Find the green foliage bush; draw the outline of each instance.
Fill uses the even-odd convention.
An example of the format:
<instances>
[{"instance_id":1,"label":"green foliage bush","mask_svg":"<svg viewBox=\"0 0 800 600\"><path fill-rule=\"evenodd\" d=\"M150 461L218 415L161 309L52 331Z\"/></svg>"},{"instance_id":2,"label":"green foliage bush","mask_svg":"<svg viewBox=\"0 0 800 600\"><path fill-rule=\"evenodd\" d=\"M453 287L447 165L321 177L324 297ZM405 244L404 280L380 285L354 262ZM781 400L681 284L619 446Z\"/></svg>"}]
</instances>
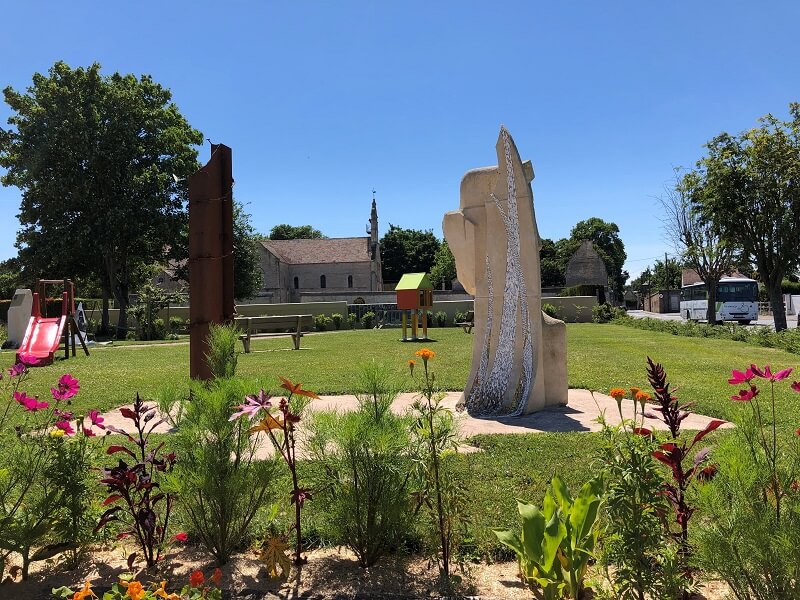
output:
<instances>
[{"instance_id":1,"label":"green foliage bush","mask_svg":"<svg viewBox=\"0 0 800 600\"><path fill-rule=\"evenodd\" d=\"M643 319L637 319L624 315L620 312L614 316L613 320L615 324L623 325L643 330L663 332L678 336L724 339L746 343L750 345L781 349L796 354L800 354L800 329L788 329L777 333L769 327L747 327L732 323L727 323L720 325L710 325L705 323L664 320L647 318Z\"/></svg>"},{"instance_id":2,"label":"green foliage bush","mask_svg":"<svg viewBox=\"0 0 800 600\"><path fill-rule=\"evenodd\" d=\"M447 324L447 313L443 311L437 311L435 314L436 323L438 327L445 327Z\"/></svg>"},{"instance_id":3,"label":"green foliage bush","mask_svg":"<svg viewBox=\"0 0 800 600\"><path fill-rule=\"evenodd\" d=\"M331 320L335 329L338 330L340 329L342 324L343 318L341 314L337 313L333 313L331 316Z\"/></svg>"},{"instance_id":4,"label":"green foliage bush","mask_svg":"<svg viewBox=\"0 0 800 600\"><path fill-rule=\"evenodd\" d=\"M188 321L180 317L170 316L168 324L168 330L170 334L186 334L188 326Z\"/></svg>"},{"instance_id":5,"label":"green foliage bush","mask_svg":"<svg viewBox=\"0 0 800 600\"><path fill-rule=\"evenodd\" d=\"M592 307L592 320L596 323L606 323L611 322L615 317L626 315L626 310L612 306L611 304L606 302L606 303L596 305Z\"/></svg>"},{"instance_id":6,"label":"green foliage bush","mask_svg":"<svg viewBox=\"0 0 800 600\"><path fill-rule=\"evenodd\" d=\"M353 551L362 567L372 566L385 553L399 544L411 527L410 490L409 427L409 419L395 414L389 409L398 389L385 367L372 363L362 367L357 385L359 405L358 411L340 413L335 411L316 413L311 421L309 446L315 459L324 465L317 478L314 488L326 507L323 518L334 542L346 545Z\"/></svg>"},{"instance_id":7,"label":"green foliage bush","mask_svg":"<svg viewBox=\"0 0 800 600\"><path fill-rule=\"evenodd\" d=\"M735 420L736 427L721 441L714 453L716 472L714 479L700 490L699 508L705 523L696 533L696 559L700 566L726 582L737 599L765 600L775 598L798 599L800 594L797 584L800 574L800 442L796 433L781 434L767 421L769 413L775 419L775 381L787 378L786 372L772 374L768 367L754 377L755 368L745 370L734 384L743 388L737 396L743 411ZM757 378L764 378L764 389L758 391Z\"/></svg>"},{"instance_id":8,"label":"green foliage bush","mask_svg":"<svg viewBox=\"0 0 800 600\"><path fill-rule=\"evenodd\" d=\"M361 323L364 329L372 329L374 322L376 316L374 312L370 311L363 314L361 319Z\"/></svg>"},{"instance_id":9,"label":"green foliage bush","mask_svg":"<svg viewBox=\"0 0 800 600\"><path fill-rule=\"evenodd\" d=\"M277 469L276 459L260 460L255 457L259 441L247 433L251 423L245 419L230 420L231 407L242 401L248 392L247 387L240 379L216 379L208 386L197 383L192 386L191 399L181 399L166 395L159 407L166 414L177 415L173 422L177 429L173 443L180 458L169 479L169 485L177 494L179 506L189 525L191 533L220 564L226 564L234 551L247 547L250 538L250 524L270 497L270 487Z\"/></svg>"},{"instance_id":10,"label":"green foliage bush","mask_svg":"<svg viewBox=\"0 0 800 600\"><path fill-rule=\"evenodd\" d=\"M605 289L605 287L601 285L582 284L564 288L558 295L562 297L577 296L590 296L597 297L599 291Z\"/></svg>"},{"instance_id":11,"label":"green foliage bush","mask_svg":"<svg viewBox=\"0 0 800 600\"><path fill-rule=\"evenodd\" d=\"M347 319L348 327L351 329L355 329L358 318L357 314L353 313L348 313Z\"/></svg>"},{"instance_id":12,"label":"green foliage bush","mask_svg":"<svg viewBox=\"0 0 800 600\"><path fill-rule=\"evenodd\" d=\"M542 311L549 316L553 318L558 318L558 309L555 305L548 303L543 303L541 306Z\"/></svg>"},{"instance_id":13,"label":"green foliage bush","mask_svg":"<svg viewBox=\"0 0 800 600\"><path fill-rule=\"evenodd\" d=\"M674 568L677 564L676 550L664 533L662 518L669 510L662 492L662 478L653 454L659 447L653 436L634 434L635 429L643 424L632 420L623 420L619 426L610 426L602 415L600 419L602 444L599 454L599 462L603 469L606 486L604 497L604 528L598 558L609 588L604 590L608 598L678 598L682 589L680 579L682 575L679 569ZM605 586L605 582L600 582L598 590Z\"/></svg>"},{"instance_id":14,"label":"green foliage bush","mask_svg":"<svg viewBox=\"0 0 800 600\"><path fill-rule=\"evenodd\" d=\"M211 324L209 328L208 345L209 350L206 355L213 377L217 379L230 378L235 376L239 354L236 350L236 345L240 331L234 325L223 325Z\"/></svg>"},{"instance_id":15,"label":"green foliage bush","mask_svg":"<svg viewBox=\"0 0 800 600\"><path fill-rule=\"evenodd\" d=\"M326 331L332 320L331 318L323 314L319 314L314 316L314 323L316 331Z\"/></svg>"}]
</instances>

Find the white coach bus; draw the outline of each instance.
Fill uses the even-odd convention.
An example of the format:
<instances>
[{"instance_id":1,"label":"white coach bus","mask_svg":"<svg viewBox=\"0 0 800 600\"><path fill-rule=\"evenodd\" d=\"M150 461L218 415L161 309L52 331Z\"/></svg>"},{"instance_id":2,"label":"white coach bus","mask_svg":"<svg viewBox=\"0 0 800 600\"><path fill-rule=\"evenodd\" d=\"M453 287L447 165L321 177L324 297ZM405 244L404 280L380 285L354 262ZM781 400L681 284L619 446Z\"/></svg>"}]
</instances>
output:
<instances>
[{"instance_id":1,"label":"white coach bus","mask_svg":"<svg viewBox=\"0 0 800 600\"><path fill-rule=\"evenodd\" d=\"M717 288L716 317L717 321L736 321L741 324L746 325L758 318L758 286L757 281L747 278L722 277ZM707 319L707 289L705 283L699 282L682 287L681 291L680 314L684 319L694 321Z\"/></svg>"}]
</instances>

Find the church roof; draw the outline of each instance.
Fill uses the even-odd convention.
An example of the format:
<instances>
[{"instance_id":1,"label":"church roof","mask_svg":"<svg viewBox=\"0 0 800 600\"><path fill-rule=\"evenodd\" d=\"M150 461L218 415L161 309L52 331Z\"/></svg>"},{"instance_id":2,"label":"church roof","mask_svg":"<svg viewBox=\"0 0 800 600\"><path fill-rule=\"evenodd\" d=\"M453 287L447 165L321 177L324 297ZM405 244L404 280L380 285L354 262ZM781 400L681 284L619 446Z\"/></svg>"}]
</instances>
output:
<instances>
[{"instance_id":1,"label":"church roof","mask_svg":"<svg viewBox=\"0 0 800 600\"><path fill-rule=\"evenodd\" d=\"M261 244L265 249L273 254L282 262L289 264L313 264L336 263L369 262L370 258L369 248L370 244L370 237L355 237L351 238L296 239L288 240L262 240Z\"/></svg>"}]
</instances>

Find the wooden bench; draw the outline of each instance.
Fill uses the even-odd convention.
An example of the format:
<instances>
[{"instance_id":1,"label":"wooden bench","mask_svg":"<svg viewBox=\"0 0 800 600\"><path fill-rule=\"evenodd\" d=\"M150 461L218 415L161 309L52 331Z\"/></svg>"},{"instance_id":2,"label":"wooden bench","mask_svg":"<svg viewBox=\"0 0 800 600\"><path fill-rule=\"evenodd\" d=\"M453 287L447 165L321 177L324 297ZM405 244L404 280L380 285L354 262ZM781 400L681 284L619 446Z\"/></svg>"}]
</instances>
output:
<instances>
[{"instance_id":1,"label":"wooden bench","mask_svg":"<svg viewBox=\"0 0 800 600\"><path fill-rule=\"evenodd\" d=\"M304 328L309 329L314 321L312 315L281 315L275 316L241 317L235 319L235 324L243 332L239 337L243 344L245 353L250 353L250 343L252 338L270 337L290 335L293 341L295 350L300 350L300 339Z\"/></svg>"},{"instance_id":2,"label":"wooden bench","mask_svg":"<svg viewBox=\"0 0 800 600\"><path fill-rule=\"evenodd\" d=\"M471 333L472 329L474 326L474 311L468 311L465 318L465 321L461 322L457 322L456 325L462 327L465 333Z\"/></svg>"}]
</instances>

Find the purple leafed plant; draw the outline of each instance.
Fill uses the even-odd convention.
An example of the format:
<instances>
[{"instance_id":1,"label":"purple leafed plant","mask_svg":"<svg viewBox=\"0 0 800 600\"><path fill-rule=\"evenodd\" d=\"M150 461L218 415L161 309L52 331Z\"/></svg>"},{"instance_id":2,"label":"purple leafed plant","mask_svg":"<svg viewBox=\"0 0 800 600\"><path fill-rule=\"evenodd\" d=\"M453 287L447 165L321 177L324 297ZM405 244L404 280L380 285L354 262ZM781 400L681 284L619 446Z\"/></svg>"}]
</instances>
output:
<instances>
[{"instance_id":1,"label":"purple leafed plant","mask_svg":"<svg viewBox=\"0 0 800 600\"><path fill-rule=\"evenodd\" d=\"M648 356L648 379L654 391L655 401L659 405L653 409L660 413L659 417L669 429L671 439L661 444L653 454L655 458L671 469L672 481L663 482L663 492L673 508L676 522L680 528L677 538L680 548L680 555L686 570L687 576L691 575L688 565L689 546L688 541L688 523L695 510L687 501L687 491L693 480L706 481L711 479L716 471L716 465L707 464L709 448L702 448L691 456L696 444L725 422L720 420L713 420L689 441L680 437L681 424L690 414L687 409L693 406L693 402L682 403L672 394L665 370L659 363L654 363Z\"/></svg>"},{"instance_id":2,"label":"purple leafed plant","mask_svg":"<svg viewBox=\"0 0 800 600\"><path fill-rule=\"evenodd\" d=\"M170 472L175 462L175 454L171 453L161 456L164 441L151 449L148 442L153 431L163 420L157 418L156 407L146 405L138 394L132 408L121 408L121 415L132 421L136 432L132 434L111 425L106 426L107 430L124 435L136 450L123 445L110 445L106 454L113 455L119 453L126 454L134 462L130 465L122 458L116 467L104 469L102 482L109 493L102 506L117 504L103 512L95 531L99 530L112 521L125 521L128 527L120 533L120 539L131 535L136 538L147 565L152 566L159 560L165 543L169 519L173 503L172 495L161 491L158 480L161 473ZM134 552L128 558L128 566L132 565L138 553Z\"/></svg>"}]
</instances>

